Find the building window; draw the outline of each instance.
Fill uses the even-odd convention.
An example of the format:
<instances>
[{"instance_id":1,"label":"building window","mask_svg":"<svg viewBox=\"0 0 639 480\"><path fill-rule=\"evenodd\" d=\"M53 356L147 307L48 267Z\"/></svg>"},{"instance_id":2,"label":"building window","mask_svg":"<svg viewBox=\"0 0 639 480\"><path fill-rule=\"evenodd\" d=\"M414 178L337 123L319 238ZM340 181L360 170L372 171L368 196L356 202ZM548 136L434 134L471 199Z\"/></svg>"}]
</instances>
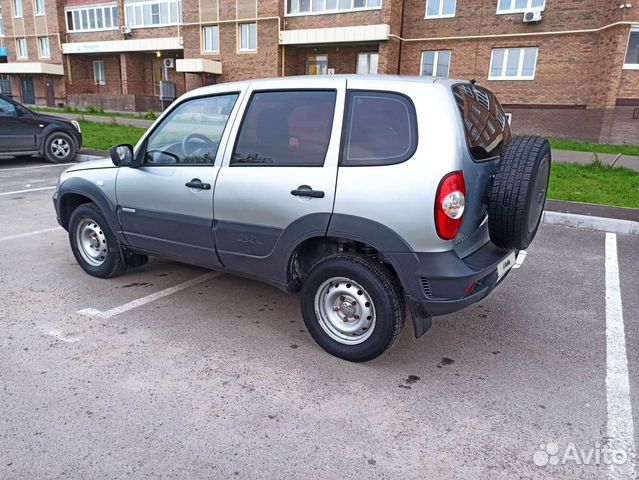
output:
<instances>
[{"instance_id":1,"label":"building window","mask_svg":"<svg viewBox=\"0 0 639 480\"><path fill-rule=\"evenodd\" d=\"M207 26L203 28L203 51L208 52L219 53L219 26Z\"/></svg>"},{"instance_id":2,"label":"building window","mask_svg":"<svg viewBox=\"0 0 639 480\"><path fill-rule=\"evenodd\" d=\"M102 7L80 8L66 10L67 30L71 32L82 31L93 31L118 29L118 10L117 6L104 6Z\"/></svg>"},{"instance_id":3,"label":"building window","mask_svg":"<svg viewBox=\"0 0 639 480\"><path fill-rule=\"evenodd\" d=\"M17 51L17 58L24 59L28 58L28 54L27 43L26 38L18 38L16 39Z\"/></svg>"},{"instance_id":4,"label":"building window","mask_svg":"<svg viewBox=\"0 0 639 480\"><path fill-rule=\"evenodd\" d=\"M379 9L382 5L382 0L287 0L286 7L286 11L287 15L307 15L312 14L335 13L341 11L354 11L368 9Z\"/></svg>"},{"instance_id":5,"label":"building window","mask_svg":"<svg viewBox=\"0 0 639 480\"><path fill-rule=\"evenodd\" d=\"M379 53L358 53L357 74L378 74L378 67Z\"/></svg>"},{"instance_id":6,"label":"building window","mask_svg":"<svg viewBox=\"0 0 639 480\"><path fill-rule=\"evenodd\" d=\"M624 69L632 69L639 70L639 27L633 27L630 32L629 40L624 64Z\"/></svg>"},{"instance_id":7,"label":"building window","mask_svg":"<svg viewBox=\"0 0 639 480\"><path fill-rule=\"evenodd\" d=\"M3 20L2 15L0 15L0 37L4 37L4 33Z\"/></svg>"},{"instance_id":8,"label":"building window","mask_svg":"<svg viewBox=\"0 0 639 480\"><path fill-rule=\"evenodd\" d=\"M308 55L306 58L306 64L305 71L306 75L328 75L328 55Z\"/></svg>"},{"instance_id":9,"label":"building window","mask_svg":"<svg viewBox=\"0 0 639 480\"><path fill-rule=\"evenodd\" d=\"M545 7L545 0L498 0L497 14L502 14L521 13L526 11L533 10L542 11Z\"/></svg>"},{"instance_id":10,"label":"building window","mask_svg":"<svg viewBox=\"0 0 639 480\"><path fill-rule=\"evenodd\" d=\"M106 83L105 74L105 70L104 61L93 61L94 84L99 85L105 85Z\"/></svg>"},{"instance_id":11,"label":"building window","mask_svg":"<svg viewBox=\"0 0 639 480\"><path fill-rule=\"evenodd\" d=\"M455 16L456 4L456 0L427 0L426 9L426 13L425 18L449 18Z\"/></svg>"},{"instance_id":12,"label":"building window","mask_svg":"<svg viewBox=\"0 0 639 480\"><path fill-rule=\"evenodd\" d=\"M488 80L533 80L535 76L538 48L532 47L530 48L496 48L492 50L490 70Z\"/></svg>"},{"instance_id":13,"label":"building window","mask_svg":"<svg viewBox=\"0 0 639 480\"><path fill-rule=\"evenodd\" d=\"M256 23L250 23L246 24L239 24L239 34L240 38L239 43L239 49L242 51L252 51L256 50Z\"/></svg>"},{"instance_id":14,"label":"building window","mask_svg":"<svg viewBox=\"0 0 639 480\"><path fill-rule=\"evenodd\" d=\"M22 0L13 0L12 5L13 5L13 9L14 17L18 18L23 16Z\"/></svg>"},{"instance_id":15,"label":"building window","mask_svg":"<svg viewBox=\"0 0 639 480\"><path fill-rule=\"evenodd\" d=\"M46 59L50 58L50 47L49 38L47 37L38 37L38 41L39 51L40 58L44 58Z\"/></svg>"},{"instance_id":16,"label":"building window","mask_svg":"<svg viewBox=\"0 0 639 480\"><path fill-rule=\"evenodd\" d=\"M451 56L451 51L422 51L421 68L421 76L431 76L448 77L450 68Z\"/></svg>"},{"instance_id":17,"label":"building window","mask_svg":"<svg viewBox=\"0 0 639 480\"><path fill-rule=\"evenodd\" d=\"M231 166L251 166L255 167L288 166L310 167L323 165L331 137L336 99L336 91L289 91L257 92L252 96L242 122L230 163Z\"/></svg>"},{"instance_id":18,"label":"building window","mask_svg":"<svg viewBox=\"0 0 639 480\"><path fill-rule=\"evenodd\" d=\"M45 15L45 0L35 0L35 15Z\"/></svg>"},{"instance_id":19,"label":"building window","mask_svg":"<svg viewBox=\"0 0 639 480\"><path fill-rule=\"evenodd\" d=\"M126 25L135 28L139 28L159 26L177 25L182 23L182 1L153 1L151 2L137 2L133 4L128 4L125 6L126 16Z\"/></svg>"}]
</instances>

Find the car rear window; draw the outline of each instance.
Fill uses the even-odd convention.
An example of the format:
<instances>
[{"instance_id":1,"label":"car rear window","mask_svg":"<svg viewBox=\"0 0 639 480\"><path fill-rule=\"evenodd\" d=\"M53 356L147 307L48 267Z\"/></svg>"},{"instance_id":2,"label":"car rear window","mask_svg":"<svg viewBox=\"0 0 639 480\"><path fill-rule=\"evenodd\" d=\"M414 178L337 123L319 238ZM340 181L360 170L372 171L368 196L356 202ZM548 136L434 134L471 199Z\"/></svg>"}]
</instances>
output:
<instances>
[{"instance_id":1,"label":"car rear window","mask_svg":"<svg viewBox=\"0 0 639 480\"><path fill-rule=\"evenodd\" d=\"M365 91L349 91L347 115L341 165L348 166L384 165L400 163L411 157L415 152L417 141L417 127L414 107L411 101L403 95L389 92Z\"/></svg>"},{"instance_id":2,"label":"car rear window","mask_svg":"<svg viewBox=\"0 0 639 480\"><path fill-rule=\"evenodd\" d=\"M472 157L479 161L495 157L501 155L502 150L510 140L511 134L506 116L501 106L493 93L486 89L477 85L467 84L459 84L452 87L453 92L457 104L462 116L467 141Z\"/></svg>"}]
</instances>

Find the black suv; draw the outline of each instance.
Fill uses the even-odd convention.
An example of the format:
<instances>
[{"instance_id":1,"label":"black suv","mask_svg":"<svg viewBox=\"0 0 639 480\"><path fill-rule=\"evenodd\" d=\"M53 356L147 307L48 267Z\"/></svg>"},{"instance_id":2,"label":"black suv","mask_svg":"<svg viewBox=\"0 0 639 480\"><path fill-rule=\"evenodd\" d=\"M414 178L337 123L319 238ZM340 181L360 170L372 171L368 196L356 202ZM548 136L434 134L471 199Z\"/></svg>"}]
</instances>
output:
<instances>
[{"instance_id":1,"label":"black suv","mask_svg":"<svg viewBox=\"0 0 639 480\"><path fill-rule=\"evenodd\" d=\"M82 136L79 124L75 121L71 121L54 116L34 112L4 95L0 95L0 155L11 155L17 157L28 157L32 155L39 155L54 163L61 163L71 161L82 145Z\"/></svg>"}]
</instances>

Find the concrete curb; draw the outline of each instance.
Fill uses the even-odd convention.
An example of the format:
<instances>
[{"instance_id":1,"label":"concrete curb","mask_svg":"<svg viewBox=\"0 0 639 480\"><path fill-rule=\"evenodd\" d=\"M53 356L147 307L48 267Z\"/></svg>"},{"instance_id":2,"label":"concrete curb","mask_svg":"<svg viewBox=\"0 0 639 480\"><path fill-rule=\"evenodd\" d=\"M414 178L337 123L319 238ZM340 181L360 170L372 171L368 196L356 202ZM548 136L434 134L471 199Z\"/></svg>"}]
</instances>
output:
<instances>
[{"instance_id":1,"label":"concrete curb","mask_svg":"<svg viewBox=\"0 0 639 480\"><path fill-rule=\"evenodd\" d=\"M75 161L79 163L105 158L103 156L99 156L82 153L78 153L75 157Z\"/></svg>"},{"instance_id":2,"label":"concrete curb","mask_svg":"<svg viewBox=\"0 0 639 480\"><path fill-rule=\"evenodd\" d=\"M565 226L576 228L587 229L614 233L634 235L639 235L639 222L608 218L557 212L545 211L541 220L545 224Z\"/></svg>"}]
</instances>

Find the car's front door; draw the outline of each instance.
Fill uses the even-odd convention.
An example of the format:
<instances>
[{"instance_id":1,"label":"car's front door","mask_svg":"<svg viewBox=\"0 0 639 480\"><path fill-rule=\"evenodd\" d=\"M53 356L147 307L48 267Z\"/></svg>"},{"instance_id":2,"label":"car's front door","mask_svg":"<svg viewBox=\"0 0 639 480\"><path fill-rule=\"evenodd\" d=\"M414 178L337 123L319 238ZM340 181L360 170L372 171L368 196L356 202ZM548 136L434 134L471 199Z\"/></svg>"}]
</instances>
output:
<instances>
[{"instance_id":1,"label":"car's front door","mask_svg":"<svg viewBox=\"0 0 639 480\"><path fill-rule=\"evenodd\" d=\"M337 172L346 80L328 77L302 81L289 79L284 90L281 81L254 83L245 97L242 122L236 121L232 131L233 144L229 143L222 168L219 173L214 200L215 226L215 242L220 259L227 269L251 275L279 283L286 282L287 260L291 246L309 237L325 235L332 212Z\"/></svg>"},{"instance_id":2,"label":"car's front door","mask_svg":"<svg viewBox=\"0 0 639 480\"><path fill-rule=\"evenodd\" d=\"M23 115L15 104L3 98L0 98L0 151L7 152L16 152L35 149L35 125L31 118Z\"/></svg>"},{"instance_id":3,"label":"car's front door","mask_svg":"<svg viewBox=\"0 0 639 480\"><path fill-rule=\"evenodd\" d=\"M116 187L118 216L125 238L132 247L204 266L219 266L213 240L213 197L221 156L228 137L227 125L236 113L240 91L187 99L172 109L148 135L138 148L135 155L142 155L143 161L139 168L122 167L118 173Z\"/></svg>"}]
</instances>

